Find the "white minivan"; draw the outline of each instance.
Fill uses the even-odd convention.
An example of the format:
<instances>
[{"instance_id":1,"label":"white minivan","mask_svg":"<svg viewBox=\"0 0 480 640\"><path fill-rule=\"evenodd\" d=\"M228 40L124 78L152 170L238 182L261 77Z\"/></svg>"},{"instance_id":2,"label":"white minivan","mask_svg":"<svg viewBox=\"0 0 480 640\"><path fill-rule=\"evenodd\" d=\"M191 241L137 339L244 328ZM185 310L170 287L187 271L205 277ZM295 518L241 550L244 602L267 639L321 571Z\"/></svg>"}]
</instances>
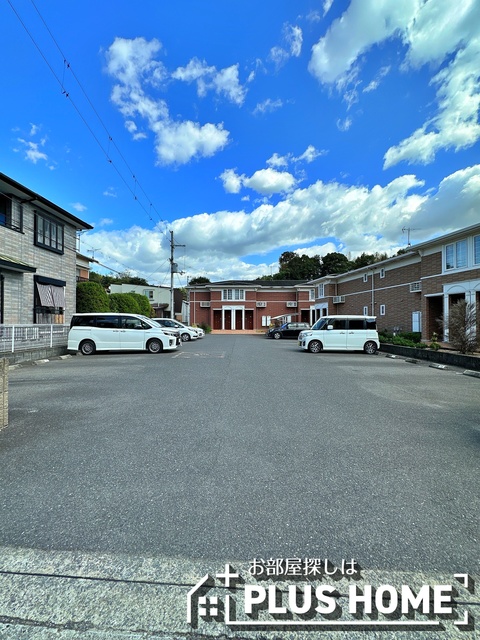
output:
<instances>
[{"instance_id":1,"label":"white minivan","mask_svg":"<svg viewBox=\"0 0 480 640\"><path fill-rule=\"evenodd\" d=\"M318 353L324 350L352 351L361 350L368 354L375 354L380 346L376 323L376 317L357 315L330 315L318 319L310 330L303 331L299 334L298 343L301 348L312 353Z\"/></svg>"},{"instance_id":2,"label":"white minivan","mask_svg":"<svg viewBox=\"0 0 480 640\"><path fill-rule=\"evenodd\" d=\"M96 351L109 350L145 350L151 353L157 353L176 349L178 345L177 338L173 335L167 335L158 325L146 318L136 314L116 313L82 313L73 315L68 336L68 351L75 352L79 351L84 355L93 355Z\"/></svg>"}]
</instances>

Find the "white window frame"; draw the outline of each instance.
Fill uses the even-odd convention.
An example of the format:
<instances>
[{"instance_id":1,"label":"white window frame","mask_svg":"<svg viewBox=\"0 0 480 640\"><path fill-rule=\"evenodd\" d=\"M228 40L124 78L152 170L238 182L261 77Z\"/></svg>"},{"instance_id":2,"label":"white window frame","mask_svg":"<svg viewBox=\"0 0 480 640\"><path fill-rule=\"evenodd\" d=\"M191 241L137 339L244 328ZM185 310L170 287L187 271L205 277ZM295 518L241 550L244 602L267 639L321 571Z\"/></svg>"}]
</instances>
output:
<instances>
[{"instance_id":1,"label":"white window frame","mask_svg":"<svg viewBox=\"0 0 480 640\"><path fill-rule=\"evenodd\" d=\"M222 289L222 301L245 301L245 289Z\"/></svg>"},{"instance_id":2,"label":"white window frame","mask_svg":"<svg viewBox=\"0 0 480 640\"><path fill-rule=\"evenodd\" d=\"M480 235L473 237L473 264L475 265L479 265L480 263Z\"/></svg>"},{"instance_id":3,"label":"white window frame","mask_svg":"<svg viewBox=\"0 0 480 640\"><path fill-rule=\"evenodd\" d=\"M444 271L451 271L459 269L464 269L468 267L468 243L467 239L463 239L444 246ZM463 253L464 259L459 265L459 260L462 256ZM451 253L451 257L447 257L449 253Z\"/></svg>"},{"instance_id":4,"label":"white window frame","mask_svg":"<svg viewBox=\"0 0 480 640\"><path fill-rule=\"evenodd\" d=\"M368 282L368 273L364 273L363 276L363 282L366 283Z\"/></svg>"},{"instance_id":5,"label":"white window frame","mask_svg":"<svg viewBox=\"0 0 480 640\"><path fill-rule=\"evenodd\" d=\"M324 298L325 296L325 286L322 282L322 284L318 284L317 291L318 289L318 298Z\"/></svg>"},{"instance_id":6,"label":"white window frame","mask_svg":"<svg viewBox=\"0 0 480 640\"><path fill-rule=\"evenodd\" d=\"M382 268L380 270L380 278L385 278L385 270L386 269Z\"/></svg>"},{"instance_id":7,"label":"white window frame","mask_svg":"<svg viewBox=\"0 0 480 640\"><path fill-rule=\"evenodd\" d=\"M313 288L309 290L309 301L314 301L315 299L315 288Z\"/></svg>"},{"instance_id":8,"label":"white window frame","mask_svg":"<svg viewBox=\"0 0 480 640\"><path fill-rule=\"evenodd\" d=\"M385 316L386 314L386 306L385 304L381 304L379 307L379 315L381 316Z\"/></svg>"}]
</instances>

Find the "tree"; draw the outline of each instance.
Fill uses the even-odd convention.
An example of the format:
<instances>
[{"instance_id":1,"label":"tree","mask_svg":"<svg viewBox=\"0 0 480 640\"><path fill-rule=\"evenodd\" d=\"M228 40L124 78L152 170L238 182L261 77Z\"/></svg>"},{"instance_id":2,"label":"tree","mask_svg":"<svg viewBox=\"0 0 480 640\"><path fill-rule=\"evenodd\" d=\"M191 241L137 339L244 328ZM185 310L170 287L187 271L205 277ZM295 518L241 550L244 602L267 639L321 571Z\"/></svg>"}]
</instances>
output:
<instances>
[{"instance_id":1,"label":"tree","mask_svg":"<svg viewBox=\"0 0 480 640\"><path fill-rule=\"evenodd\" d=\"M103 287L98 282L86 281L78 283L76 291L77 295L76 304L76 310L78 313L99 312L105 312L110 310L108 297Z\"/></svg>"},{"instance_id":2,"label":"tree","mask_svg":"<svg viewBox=\"0 0 480 640\"><path fill-rule=\"evenodd\" d=\"M328 275L333 274L345 273L351 269L351 264L347 257L343 254L338 252L332 252L323 256L322 261L321 275L324 276Z\"/></svg>"},{"instance_id":3,"label":"tree","mask_svg":"<svg viewBox=\"0 0 480 640\"><path fill-rule=\"evenodd\" d=\"M321 263L318 255L311 257L304 254L300 255L294 252L283 252L279 258L279 272L271 278L275 280L311 280L321 275Z\"/></svg>"},{"instance_id":4,"label":"tree","mask_svg":"<svg viewBox=\"0 0 480 640\"><path fill-rule=\"evenodd\" d=\"M189 285L207 284L211 282L210 281L207 277L199 276L200 277L195 277L191 279L190 278Z\"/></svg>"},{"instance_id":5,"label":"tree","mask_svg":"<svg viewBox=\"0 0 480 640\"><path fill-rule=\"evenodd\" d=\"M449 340L453 347L462 354L473 353L477 347L476 324L476 316L474 306L465 300L460 300L454 304L450 308L447 322L443 317L438 321L444 331L448 326Z\"/></svg>"},{"instance_id":6,"label":"tree","mask_svg":"<svg viewBox=\"0 0 480 640\"><path fill-rule=\"evenodd\" d=\"M351 260L350 269L356 269L370 265L384 260L388 257L386 253L377 253L371 254L363 253L352 261Z\"/></svg>"}]
</instances>

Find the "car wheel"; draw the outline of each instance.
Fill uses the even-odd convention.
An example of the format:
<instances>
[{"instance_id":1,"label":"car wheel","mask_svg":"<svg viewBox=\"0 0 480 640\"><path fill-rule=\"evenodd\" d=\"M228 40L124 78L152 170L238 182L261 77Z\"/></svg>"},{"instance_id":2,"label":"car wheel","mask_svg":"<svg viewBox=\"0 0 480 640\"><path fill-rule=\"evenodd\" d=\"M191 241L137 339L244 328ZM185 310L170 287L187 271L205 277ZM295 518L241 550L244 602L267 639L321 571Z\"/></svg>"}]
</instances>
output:
<instances>
[{"instance_id":1,"label":"car wheel","mask_svg":"<svg viewBox=\"0 0 480 640\"><path fill-rule=\"evenodd\" d=\"M150 353L156 354L162 352L163 348L163 346L160 340L156 339L151 339L147 344L147 351Z\"/></svg>"},{"instance_id":2,"label":"car wheel","mask_svg":"<svg viewBox=\"0 0 480 640\"><path fill-rule=\"evenodd\" d=\"M83 355L87 356L88 355L93 355L95 352L95 343L90 340L86 340L81 343L80 347L80 351Z\"/></svg>"},{"instance_id":3,"label":"car wheel","mask_svg":"<svg viewBox=\"0 0 480 640\"><path fill-rule=\"evenodd\" d=\"M377 352L377 347L376 343L372 341L369 341L365 343L364 347L364 351L366 354L373 355Z\"/></svg>"},{"instance_id":4,"label":"car wheel","mask_svg":"<svg viewBox=\"0 0 480 640\"><path fill-rule=\"evenodd\" d=\"M280 332L276 332L273 334L273 338L277 340L280 339L281 339L282 336Z\"/></svg>"},{"instance_id":5,"label":"car wheel","mask_svg":"<svg viewBox=\"0 0 480 640\"><path fill-rule=\"evenodd\" d=\"M182 341L185 342L189 341L191 338L191 336L187 333L182 333L181 336Z\"/></svg>"},{"instance_id":6,"label":"car wheel","mask_svg":"<svg viewBox=\"0 0 480 640\"><path fill-rule=\"evenodd\" d=\"M314 353L320 353L322 350L322 345L320 341L316 340L313 340L309 342L308 348L309 352Z\"/></svg>"}]
</instances>

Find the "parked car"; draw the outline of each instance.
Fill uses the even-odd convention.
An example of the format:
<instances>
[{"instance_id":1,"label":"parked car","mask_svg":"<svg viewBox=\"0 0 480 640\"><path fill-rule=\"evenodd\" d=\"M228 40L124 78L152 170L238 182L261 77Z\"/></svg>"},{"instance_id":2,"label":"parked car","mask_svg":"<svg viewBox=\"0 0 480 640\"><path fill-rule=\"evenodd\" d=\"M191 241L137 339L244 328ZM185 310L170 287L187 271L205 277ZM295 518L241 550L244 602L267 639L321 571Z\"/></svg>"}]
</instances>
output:
<instances>
[{"instance_id":1,"label":"parked car","mask_svg":"<svg viewBox=\"0 0 480 640\"><path fill-rule=\"evenodd\" d=\"M179 329L181 338L184 342L191 340L196 340L199 336L196 329L192 327L183 324L173 319L165 318L155 318L154 320L159 326L164 327L168 329Z\"/></svg>"},{"instance_id":2,"label":"parked car","mask_svg":"<svg viewBox=\"0 0 480 640\"><path fill-rule=\"evenodd\" d=\"M298 338L299 333L303 330L309 329L310 327L309 323L299 322L287 322L277 327L273 327L267 331L266 336L270 338L276 339L287 338Z\"/></svg>"},{"instance_id":3,"label":"parked car","mask_svg":"<svg viewBox=\"0 0 480 640\"><path fill-rule=\"evenodd\" d=\"M92 313L74 314L71 321L68 337L68 351L80 352L84 355L93 355L96 351L107 350L145 350L151 353L158 353L179 348L176 335L169 335L160 327L149 319L138 314L112 313Z\"/></svg>"},{"instance_id":4,"label":"parked car","mask_svg":"<svg viewBox=\"0 0 480 640\"><path fill-rule=\"evenodd\" d=\"M380 346L376 322L376 317L372 317L356 315L337 315L333 316L322 317L312 326L311 330L302 331L298 337L298 346L312 353L318 353L324 350L341 351L349 351L362 350L368 354L375 354Z\"/></svg>"}]
</instances>

